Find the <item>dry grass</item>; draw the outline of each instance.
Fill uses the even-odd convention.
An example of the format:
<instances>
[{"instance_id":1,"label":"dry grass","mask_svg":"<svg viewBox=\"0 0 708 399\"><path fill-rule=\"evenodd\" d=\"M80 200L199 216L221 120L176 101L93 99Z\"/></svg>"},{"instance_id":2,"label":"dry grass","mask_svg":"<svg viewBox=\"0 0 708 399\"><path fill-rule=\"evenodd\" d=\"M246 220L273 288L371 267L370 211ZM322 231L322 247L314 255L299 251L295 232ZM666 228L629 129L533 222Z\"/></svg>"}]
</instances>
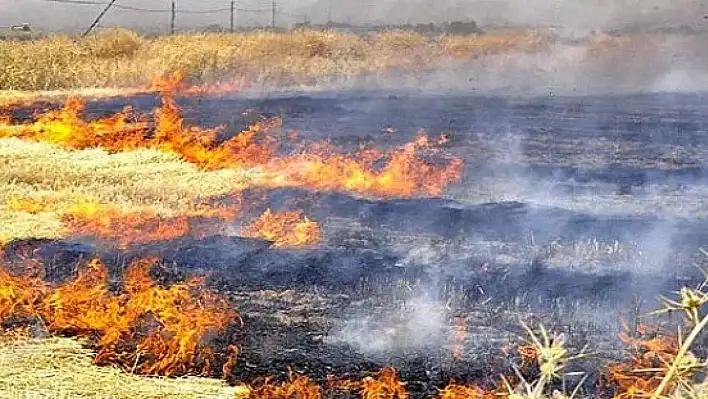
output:
<instances>
[{"instance_id":1,"label":"dry grass","mask_svg":"<svg viewBox=\"0 0 708 399\"><path fill-rule=\"evenodd\" d=\"M184 34L147 39L127 30L108 30L83 39L57 35L29 41L0 40L0 90L47 90L95 87L129 87L143 85L152 77L184 68L197 81L241 82L241 78L253 84L287 85L313 85L370 74L378 74L400 69L412 71L428 69L451 60L472 59L481 54L513 50L539 50L545 42L545 38L536 32L514 32L475 36L443 37L430 37L407 31L394 31L366 36L337 32L303 31L281 33L269 32L256 32L237 34Z\"/></svg>"},{"instance_id":2,"label":"dry grass","mask_svg":"<svg viewBox=\"0 0 708 399\"><path fill-rule=\"evenodd\" d=\"M0 169L0 242L15 238L27 238L32 237L55 238L60 236L62 228L61 219L62 211L80 201L114 204L127 211L153 210L165 216L192 209L195 199L225 194L243 188L247 182L244 172L233 170L206 172L189 163L180 160L174 155L154 150L144 150L111 154L99 149L80 151L67 151L48 144L3 138L0 142L0 158L2 162Z\"/></svg>"},{"instance_id":3,"label":"dry grass","mask_svg":"<svg viewBox=\"0 0 708 399\"><path fill-rule=\"evenodd\" d=\"M140 377L125 373L116 368L108 367L97 367L92 364L92 354L89 350L83 349L81 343L75 340L66 338L52 338L40 340L30 340L23 338L3 338L0 343L0 397L10 399L50 398L55 399L73 398L150 399L164 398L177 399L210 399L225 398L234 399L242 388L238 387L229 387L221 381L202 378L187 378L175 379Z\"/></svg>"}]
</instances>

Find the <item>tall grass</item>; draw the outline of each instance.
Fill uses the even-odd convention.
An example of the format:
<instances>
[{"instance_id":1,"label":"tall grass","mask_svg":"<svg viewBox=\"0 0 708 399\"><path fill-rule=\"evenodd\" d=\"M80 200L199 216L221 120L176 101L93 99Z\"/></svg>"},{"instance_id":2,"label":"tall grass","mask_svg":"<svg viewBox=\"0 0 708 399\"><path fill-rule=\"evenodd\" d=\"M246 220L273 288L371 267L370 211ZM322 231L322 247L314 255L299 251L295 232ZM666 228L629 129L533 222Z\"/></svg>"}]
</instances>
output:
<instances>
[{"instance_id":1,"label":"tall grass","mask_svg":"<svg viewBox=\"0 0 708 399\"><path fill-rule=\"evenodd\" d=\"M95 87L124 87L144 84L152 77L184 68L196 81L245 81L253 83L280 85L310 85L371 74L380 74L393 70L416 71L431 68L451 60L472 59L480 54L514 50L538 50L546 42L542 36L533 32L503 33L477 36L431 37L408 31L394 31L364 36L332 31L255 32L234 34L212 33L195 33L147 38L126 30L113 28L84 38L56 35L26 41L0 40L0 90L50 90Z\"/></svg>"}]
</instances>

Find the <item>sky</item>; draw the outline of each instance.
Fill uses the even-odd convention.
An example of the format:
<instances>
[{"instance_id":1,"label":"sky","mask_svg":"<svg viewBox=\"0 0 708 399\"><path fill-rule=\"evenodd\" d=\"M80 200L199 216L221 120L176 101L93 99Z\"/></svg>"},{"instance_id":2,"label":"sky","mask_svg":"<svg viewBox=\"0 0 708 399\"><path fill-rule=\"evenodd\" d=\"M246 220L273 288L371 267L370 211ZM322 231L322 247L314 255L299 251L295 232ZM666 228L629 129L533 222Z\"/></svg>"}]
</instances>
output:
<instances>
[{"instance_id":1,"label":"sky","mask_svg":"<svg viewBox=\"0 0 708 399\"><path fill-rule=\"evenodd\" d=\"M314 22L324 22L329 18L337 22L370 23L440 22L454 20L474 20L483 25L513 25L558 26L582 29L607 29L637 25L666 26L688 25L694 27L708 26L708 1L690 0L382 0L276 0L277 15L276 23L284 27L303 20L306 15ZM41 30L79 31L88 26L103 7L102 5L84 5L57 3L50 0L0 0L0 28L26 22ZM151 9L155 12L141 12L123 9L110 9L103 21L102 26L122 26L150 31L168 31L170 21L170 0L116 0L119 6ZM176 29L192 29L214 24L228 26L230 0L175 0L177 10ZM269 25L271 20L271 0L236 0L236 25ZM87 0L102 3L109 0ZM216 12L200 13L211 10L225 10ZM84 0L59 0L64 1L88 1Z\"/></svg>"}]
</instances>

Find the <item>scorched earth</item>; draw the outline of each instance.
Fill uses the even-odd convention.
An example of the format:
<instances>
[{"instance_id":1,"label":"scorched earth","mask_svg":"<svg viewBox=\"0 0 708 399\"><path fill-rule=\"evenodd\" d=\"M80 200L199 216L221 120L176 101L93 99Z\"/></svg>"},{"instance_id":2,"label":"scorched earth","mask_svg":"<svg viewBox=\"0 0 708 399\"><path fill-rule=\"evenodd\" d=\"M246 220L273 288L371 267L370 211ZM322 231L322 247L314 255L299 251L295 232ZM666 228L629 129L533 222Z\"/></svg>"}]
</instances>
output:
<instances>
[{"instance_id":1,"label":"scorched earth","mask_svg":"<svg viewBox=\"0 0 708 399\"><path fill-rule=\"evenodd\" d=\"M98 365L114 364L131 373L169 376L199 374L249 384L253 397L377 396L392 397L477 397L509 394L509 388L577 390L583 395L628 397L678 384L670 373L685 375L692 367L666 371L680 349L673 332L654 331L659 322L638 317L641 312L657 308L656 297L702 281L700 248L708 237L705 211L708 187L703 165L708 148L702 95L658 95L510 98L404 92L327 92L298 96L196 96L167 85L155 93L90 101L74 97L61 104L32 104L5 108L0 125L4 209L3 268L0 272L0 318L7 329L23 328L29 336L62 335L85 337ZM701 291L682 293L702 304ZM692 351L698 357L704 347L699 337Z\"/></svg>"}]
</instances>

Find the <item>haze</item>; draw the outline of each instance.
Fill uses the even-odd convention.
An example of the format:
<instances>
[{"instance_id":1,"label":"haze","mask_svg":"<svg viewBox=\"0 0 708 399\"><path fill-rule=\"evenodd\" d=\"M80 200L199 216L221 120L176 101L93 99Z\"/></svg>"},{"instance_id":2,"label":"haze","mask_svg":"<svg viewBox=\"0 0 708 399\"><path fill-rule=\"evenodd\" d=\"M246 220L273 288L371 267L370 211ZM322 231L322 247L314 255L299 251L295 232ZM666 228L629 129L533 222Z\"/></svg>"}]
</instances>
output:
<instances>
[{"instance_id":1,"label":"haze","mask_svg":"<svg viewBox=\"0 0 708 399\"><path fill-rule=\"evenodd\" d=\"M435 22L471 19L483 25L541 26L559 26L577 29L615 29L639 27L666 27L689 26L697 30L707 26L708 5L696 0L674 0L670 2L663 0L596 0L592 1L570 0L392 0L385 1L367 0L281 0L276 2L278 11L276 21L279 26L285 27L304 20L306 16L315 23L331 20L358 24ZM0 27L6 28L14 24L29 23L37 29L55 31L77 31L85 28L104 6L55 3L47 0L0 0ZM168 0L118 0L119 5L165 11L159 12L143 12L121 9L111 10L102 22L103 26L123 26L144 31L163 32L168 30L170 17ZM237 4L236 22L237 26L265 26L271 24L270 0L239 0ZM215 24L226 27L229 23L229 11L205 14L193 14L177 13L176 29L193 29ZM176 0L177 10L197 11L228 9L230 0Z\"/></svg>"}]
</instances>

